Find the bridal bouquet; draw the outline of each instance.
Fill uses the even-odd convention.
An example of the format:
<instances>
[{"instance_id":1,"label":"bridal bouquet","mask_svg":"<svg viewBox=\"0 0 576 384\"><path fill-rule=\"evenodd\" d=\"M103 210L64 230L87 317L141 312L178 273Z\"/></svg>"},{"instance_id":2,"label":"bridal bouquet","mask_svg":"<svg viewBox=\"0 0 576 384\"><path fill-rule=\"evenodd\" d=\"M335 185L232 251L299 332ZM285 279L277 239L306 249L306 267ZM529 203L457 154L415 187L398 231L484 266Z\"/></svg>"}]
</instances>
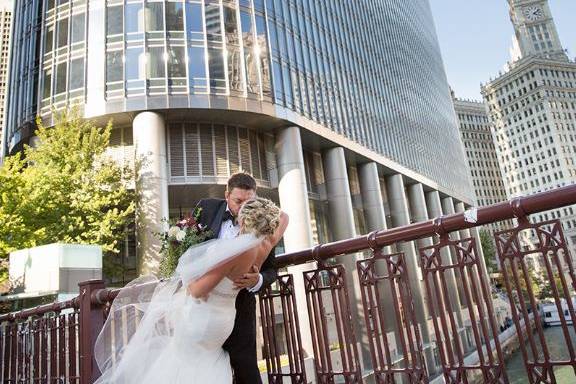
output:
<instances>
[{"instance_id":1,"label":"bridal bouquet","mask_svg":"<svg viewBox=\"0 0 576 384\"><path fill-rule=\"evenodd\" d=\"M204 241L210 236L211 232L204 226L199 223L200 207L194 211L192 216L175 221L167 221L168 225L168 231L157 234L161 241L161 249L162 259L160 265L160 273L161 277L167 277L172 275L176 268L180 257L189 247Z\"/></svg>"}]
</instances>

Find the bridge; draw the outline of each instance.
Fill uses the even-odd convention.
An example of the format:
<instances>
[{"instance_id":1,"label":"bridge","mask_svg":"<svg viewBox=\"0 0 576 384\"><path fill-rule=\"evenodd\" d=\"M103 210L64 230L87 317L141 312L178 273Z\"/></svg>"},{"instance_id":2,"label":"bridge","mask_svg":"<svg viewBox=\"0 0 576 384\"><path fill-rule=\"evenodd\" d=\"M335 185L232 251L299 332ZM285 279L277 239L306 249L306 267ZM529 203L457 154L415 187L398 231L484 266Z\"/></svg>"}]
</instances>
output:
<instances>
[{"instance_id":1,"label":"bridge","mask_svg":"<svg viewBox=\"0 0 576 384\"><path fill-rule=\"evenodd\" d=\"M279 267L302 266L301 270L289 268L292 273L280 274L276 284L260 293L259 301L268 383L308 383L313 379L318 383L423 383L443 381L447 383L508 383L501 333L494 307L493 295L476 227L515 218L514 227L494 234L499 266L505 285L505 294L498 295L508 301L529 383L555 383L558 368L570 367L576 377L576 351L571 332L576 331L574 306L571 299L576 289L574 266L559 220L536 222L529 215L576 204L576 184L566 187L464 212L327 244L277 257ZM94 342L108 314L108 307L120 290L106 288L101 280L81 282L79 295L72 300L45 305L0 316L0 379L2 383L92 383L99 374L93 355ZM546 282L550 284L551 299L557 309L567 356L552 356L543 328L543 317L532 284L529 260L539 259ZM118 317L115 343L125 343L122 335L123 319Z\"/></svg>"}]
</instances>

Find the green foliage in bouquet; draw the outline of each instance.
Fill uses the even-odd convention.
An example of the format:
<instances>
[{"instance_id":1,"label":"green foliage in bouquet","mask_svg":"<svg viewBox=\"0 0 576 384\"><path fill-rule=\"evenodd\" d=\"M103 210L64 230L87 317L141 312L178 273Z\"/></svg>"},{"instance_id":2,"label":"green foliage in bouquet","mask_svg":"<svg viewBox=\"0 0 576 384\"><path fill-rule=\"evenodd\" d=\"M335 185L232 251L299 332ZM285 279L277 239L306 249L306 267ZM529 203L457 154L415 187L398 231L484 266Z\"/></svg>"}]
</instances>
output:
<instances>
[{"instance_id":1,"label":"green foliage in bouquet","mask_svg":"<svg viewBox=\"0 0 576 384\"><path fill-rule=\"evenodd\" d=\"M161 250L162 258L160 265L160 276L164 278L172 275L177 267L180 256L190 247L206 240L210 237L211 232L204 227L199 223L199 218L201 210L199 208L194 211L193 216L175 221L168 221L168 231L158 234L162 244Z\"/></svg>"}]
</instances>

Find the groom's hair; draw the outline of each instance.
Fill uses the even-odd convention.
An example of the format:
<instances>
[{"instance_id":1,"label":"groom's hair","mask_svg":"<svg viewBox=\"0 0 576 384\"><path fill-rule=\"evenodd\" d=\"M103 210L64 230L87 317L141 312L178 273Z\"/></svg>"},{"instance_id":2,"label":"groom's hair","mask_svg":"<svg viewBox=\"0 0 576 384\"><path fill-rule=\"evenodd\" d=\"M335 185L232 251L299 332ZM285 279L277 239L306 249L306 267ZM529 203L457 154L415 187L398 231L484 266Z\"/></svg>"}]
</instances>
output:
<instances>
[{"instance_id":1,"label":"groom's hair","mask_svg":"<svg viewBox=\"0 0 576 384\"><path fill-rule=\"evenodd\" d=\"M243 172L239 172L234 174L228 179L227 186L227 190L230 192L235 188L246 190L252 190L256 191L256 182L254 178L250 174Z\"/></svg>"}]
</instances>

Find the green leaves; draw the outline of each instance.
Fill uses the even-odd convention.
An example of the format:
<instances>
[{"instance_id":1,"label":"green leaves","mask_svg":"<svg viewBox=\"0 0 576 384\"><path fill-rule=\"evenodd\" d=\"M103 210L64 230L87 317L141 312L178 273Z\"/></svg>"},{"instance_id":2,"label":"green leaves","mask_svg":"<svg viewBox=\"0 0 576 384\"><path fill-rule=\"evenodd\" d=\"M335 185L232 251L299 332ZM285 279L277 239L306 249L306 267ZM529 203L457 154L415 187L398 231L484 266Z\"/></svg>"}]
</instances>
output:
<instances>
[{"instance_id":1,"label":"green leaves","mask_svg":"<svg viewBox=\"0 0 576 384\"><path fill-rule=\"evenodd\" d=\"M494 241L490 232L487 229L483 228L479 231L481 245L483 252L486 265L488 272L496 272L497 268L496 255L496 251Z\"/></svg>"},{"instance_id":2,"label":"green leaves","mask_svg":"<svg viewBox=\"0 0 576 384\"><path fill-rule=\"evenodd\" d=\"M125 236L125 229L133 220L135 205L135 192L127 186L133 185L133 170L119 165L106 155L112 129L111 124L99 128L90 120L82 119L77 111L56 114L56 125L50 128L44 127L40 119L37 119L39 144L36 148L25 146L24 153L8 157L0 169L0 260L5 260L11 251L28 247L57 242L102 245L104 252L119 252L118 244Z\"/></svg>"}]
</instances>

